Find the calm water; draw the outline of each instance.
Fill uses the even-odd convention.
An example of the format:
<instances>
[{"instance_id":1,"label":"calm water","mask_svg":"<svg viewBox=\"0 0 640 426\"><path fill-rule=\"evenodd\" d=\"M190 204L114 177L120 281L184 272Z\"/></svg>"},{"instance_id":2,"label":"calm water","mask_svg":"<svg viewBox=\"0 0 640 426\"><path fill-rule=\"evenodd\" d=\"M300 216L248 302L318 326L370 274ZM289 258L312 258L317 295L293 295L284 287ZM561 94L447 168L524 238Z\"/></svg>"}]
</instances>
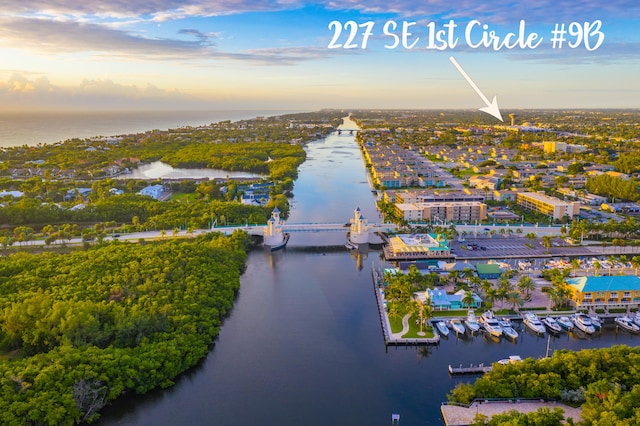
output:
<instances>
[{"instance_id":1,"label":"calm water","mask_svg":"<svg viewBox=\"0 0 640 426\"><path fill-rule=\"evenodd\" d=\"M156 161L148 164L142 165L127 174L118 175L118 179L159 179L157 178L174 179L186 178L193 179L212 178L240 177L244 178L253 177L259 178L260 175L242 171L228 171L216 169L198 168L189 169L175 168L167 164L160 161Z\"/></svg>"},{"instance_id":2,"label":"calm water","mask_svg":"<svg viewBox=\"0 0 640 426\"><path fill-rule=\"evenodd\" d=\"M545 355L547 340L523 332L518 343L495 342L480 336L464 340L450 337L437 347L417 348L385 348L378 319L370 270L372 260L379 263L379 252L374 250L360 255L348 253L344 248L344 233L331 234L293 234L285 251L272 253L259 249L250 253L239 296L231 315L225 322L214 349L198 366L178 379L174 387L145 395L123 398L105 412L101 425L389 425L392 413L400 413L402 425L441 425L442 421L439 408L446 395L460 379L450 377L446 369L449 364L489 363L513 354L539 357ZM300 169L296 188L291 221L348 221L357 205L373 223L378 220L360 156L352 137L334 135L308 146L309 160ZM606 329L599 337L583 341L566 335L551 341L551 349L607 346L618 343L637 344L640 338Z\"/></svg>"},{"instance_id":3,"label":"calm water","mask_svg":"<svg viewBox=\"0 0 640 426\"><path fill-rule=\"evenodd\" d=\"M262 116L283 115L286 111L231 110L227 111L119 111L31 112L20 112L0 111L0 147L6 147L26 145L36 145L40 143L53 143L73 138L85 138L99 136L109 136L142 132L154 129L162 130L187 126L205 125L226 120L234 121Z\"/></svg>"}]
</instances>

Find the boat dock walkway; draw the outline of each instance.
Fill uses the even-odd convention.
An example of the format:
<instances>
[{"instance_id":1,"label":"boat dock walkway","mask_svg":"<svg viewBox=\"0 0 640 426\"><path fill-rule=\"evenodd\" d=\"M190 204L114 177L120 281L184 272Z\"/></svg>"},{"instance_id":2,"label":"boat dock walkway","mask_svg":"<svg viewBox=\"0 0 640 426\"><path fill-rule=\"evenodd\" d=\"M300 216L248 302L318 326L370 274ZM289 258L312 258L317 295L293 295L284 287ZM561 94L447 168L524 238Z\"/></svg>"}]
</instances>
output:
<instances>
[{"instance_id":1,"label":"boat dock walkway","mask_svg":"<svg viewBox=\"0 0 640 426\"><path fill-rule=\"evenodd\" d=\"M452 375L478 374L484 374L489 372L492 370L492 366L487 366L483 364L475 365L471 364L467 367L463 367L462 364L458 367L454 367L451 365L448 366L449 373Z\"/></svg>"},{"instance_id":2,"label":"boat dock walkway","mask_svg":"<svg viewBox=\"0 0 640 426\"><path fill-rule=\"evenodd\" d=\"M477 414L482 414L490 418L497 414L507 413L512 410L516 410L522 413L534 412L541 408L547 408L551 410L556 408L560 408L564 410L565 419L571 418L575 421L581 420L581 409L571 407L551 401L547 402L538 400L534 401L529 400L523 401L516 400L498 401L497 402L491 401L477 400L468 406L455 404L443 404L441 407L441 412L446 426L464 426L472 424Z\"/></svg>"}]
</instances>

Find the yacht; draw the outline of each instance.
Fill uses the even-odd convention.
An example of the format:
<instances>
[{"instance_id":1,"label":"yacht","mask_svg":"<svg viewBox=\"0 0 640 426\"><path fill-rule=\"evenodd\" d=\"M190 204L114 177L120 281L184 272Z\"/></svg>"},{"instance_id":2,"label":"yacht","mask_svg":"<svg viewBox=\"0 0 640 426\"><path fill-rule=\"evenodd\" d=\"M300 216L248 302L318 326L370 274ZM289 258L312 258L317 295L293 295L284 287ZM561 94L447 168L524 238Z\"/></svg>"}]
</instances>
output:
<instances>
[{"instance_id":1,"label":"yacht","mask_svg":"<svg viewBox=\"0 0 640 426\"><path fill-rule=\"evenodd\" d=\"M519 336L518 332L513 328L511 321L507 318L502 318L498 320L498 321L501 327L502 327L503 335L508 338L514 340L516 340Z\"/></svg>"},{"instance_id":2,"label":"yacht","mask_svg":"<svg viewBox=\"0 0 640 426\"><path fill-rule=\"evenodd\" d=\"M592 323L590 317L582 313L577 313L572 316L572 319L575 327L587 334L591 334L595 333L595 328Z\"/></svg>"},{"instance_id":3,"label":"yacht","mask_svg":"<svg viewBox=\"0 0 640 426\"><path fill-rule=\"evenodd\" d=\"M469 310L466 318L465 323L466 326L472 334L478 331L480 327L474 312L473 310Z\"/></svg>"},{"instance_id":4,"label":"yacht","mask_svg":"<svg viewBox=\"0 0 640 426\"><path fill-rule=\"evenodd\" d=\"M541 334L541 335L545 333L545 327L540 321L536 315L531 312L524 313L523 320L524 324L531 330L537 334Z\"/></svg>"},{"instance_id":5,"label":"yacht","mask_svg":"<svg viewBox=\"0 0 640 426\"><path fill-rule=\"evenodd\" d=\"M448 336L450 331L445 322L446 321L437 321L435 325L438 330L439 333L444 337Z\"/></svg>"},{"instance_id":6,"label":"yacht","mask_svg":"<svg viewBox=\"0 0 640 426\"><path fill-rule=\"evenodd\" d=\"M624 329L625 330L632 333L636 333L640 332L640 327L634 323L634 322L630 317L626 316L619 316L621 317L616 317L614 320L617 326Z\"/></svg>"},{"instance_id":7,"label":"yacht","mask_svg":"<svg viewBox=\"0 0 640 426\"><path fill-rule=\"evenodd\" d=\"M486 311L481 315L480 322L481 324L488 333L493 336L498 337L502 335L503 331L497 319L494 315L492 311Z\"/></svg>"},{"instance_id":8,"label":"yacht","mask_svg":"<svg viewBox=\"0 0 640 426\"><path fill-rule=\"evenodd\" d=\"M450 324L451 329L457 334L455 335L460 335L465 334L465 328L461 320L459 319L451 319Z\"/></svg>"},{"instance_id":9,"label":"yacht","mask_svg":"<svg viewBox=\"0 0 640 426\"><path fill-rule=\"evenodd\" d=\"M523 361L521 357L517 355L512 355L508 358L499 360L498 363L505 365L509 364L513 364L518 363Z\"/></svg>"},{"instance_id":10,"label":"yacht","mask_svg":"<svg viewBox=\"0 0 640 426\"><path fill-rule=\"evenodd\" d=\"M590 314L589 317L591 320L591 322L594 327L596 331L600 331L602 327L602 322L600 318L595 314Z\"/></svg>"},{"instance_id":11,"label":"yacht","mask_svg":"<svg viewBox=\"0 0 640 426\"><path fill-rule=\"evenodd\" d=\"M556 320L556 319L550 316L544 317L541 321L550 332L558 334L562 331L562 327L560 325Z\"/></svg>"},{"instance_id":12,"label":"yacht","mask_svg":"<svg viewBox=\"0 0 640 426\"><path fill-rule=\"evenodd\" d=\"M561 326L563 330L568 331L572 331L574 326L570 318L566 316L563 316L556 319L556 322Z\"/></svg>"}]
</instances>

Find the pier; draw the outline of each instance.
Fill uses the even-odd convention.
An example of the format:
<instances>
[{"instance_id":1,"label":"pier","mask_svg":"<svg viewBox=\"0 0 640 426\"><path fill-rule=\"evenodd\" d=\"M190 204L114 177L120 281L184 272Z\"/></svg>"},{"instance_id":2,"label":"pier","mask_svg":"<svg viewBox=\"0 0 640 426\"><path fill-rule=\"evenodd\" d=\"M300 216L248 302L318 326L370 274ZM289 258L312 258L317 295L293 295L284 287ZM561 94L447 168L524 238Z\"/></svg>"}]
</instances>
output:
<instances>
[{"instance_id":1,"label":"pier","mask_svg":"<svg viewBox=\"0 0 640 426\"><path fill-rule=\"evenodd\" d=\"M387 346L408 346L431 345L439 344L440 337L438 333L431 338L409 338L395 337L391 330L386 311L384 297L382 294L384 288L383 283L383 275L375 266L372 262L372 277L374 292L376 299L381 326L386 347Z\"/></svg>"},{"instance_id":2,"label":"pier","mask_svg":"<svg viewBox=\"0 0 640 426\"><path fill-rule=\"evenodd\" d=\"M480 374L484 374L492 371L492 366L486 366L483 364L475 365L471 364L467 367L463 367L461 364L459 367L454 367L451 365L448 366L449 373L452 375L463 375Z\"/></svg>"}]
</instances>

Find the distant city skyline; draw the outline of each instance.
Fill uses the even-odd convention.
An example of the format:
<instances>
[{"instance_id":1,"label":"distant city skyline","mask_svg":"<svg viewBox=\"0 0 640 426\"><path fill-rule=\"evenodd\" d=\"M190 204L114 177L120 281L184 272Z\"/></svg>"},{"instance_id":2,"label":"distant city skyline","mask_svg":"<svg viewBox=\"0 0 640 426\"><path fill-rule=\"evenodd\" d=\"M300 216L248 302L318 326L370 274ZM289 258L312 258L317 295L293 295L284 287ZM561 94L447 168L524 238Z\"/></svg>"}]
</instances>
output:
<instances>
[{"instance_id":1,"label":"distant city skyline","mask_svg":"<svg viewBox=\"0 0 640 426\"><path fill-rule=\"evenodd\" d=\"M496 95L501 109L540 108L640 108L640 73L640 4L632 0L594 1L545 0L533 2L499 1L486 2L437 0L425 1L402 0L390 3L380 0L361 1L243 0L157 0L100 2L89 0L84 2L28 0L0 2L0 55L0 110L40 109L269 109L312 110L324 108L448 108L473 109L483 107L483 102L448 59L452 55L490 101ZM484 23L501 38L525 28L521 46L532 32L543 38L536 46L493 49L480 46ZM568 43L577 42L587 22L591 27L590 47L595 46L601 33L603 38L597 48L589 52L583 41L573 50ZM345 49L352 26L355 30L352 49ZM406 21L408 34L403 48L402 25ZM428 48L430 38L441 50Z\"/></svg>"}]
</instances>

